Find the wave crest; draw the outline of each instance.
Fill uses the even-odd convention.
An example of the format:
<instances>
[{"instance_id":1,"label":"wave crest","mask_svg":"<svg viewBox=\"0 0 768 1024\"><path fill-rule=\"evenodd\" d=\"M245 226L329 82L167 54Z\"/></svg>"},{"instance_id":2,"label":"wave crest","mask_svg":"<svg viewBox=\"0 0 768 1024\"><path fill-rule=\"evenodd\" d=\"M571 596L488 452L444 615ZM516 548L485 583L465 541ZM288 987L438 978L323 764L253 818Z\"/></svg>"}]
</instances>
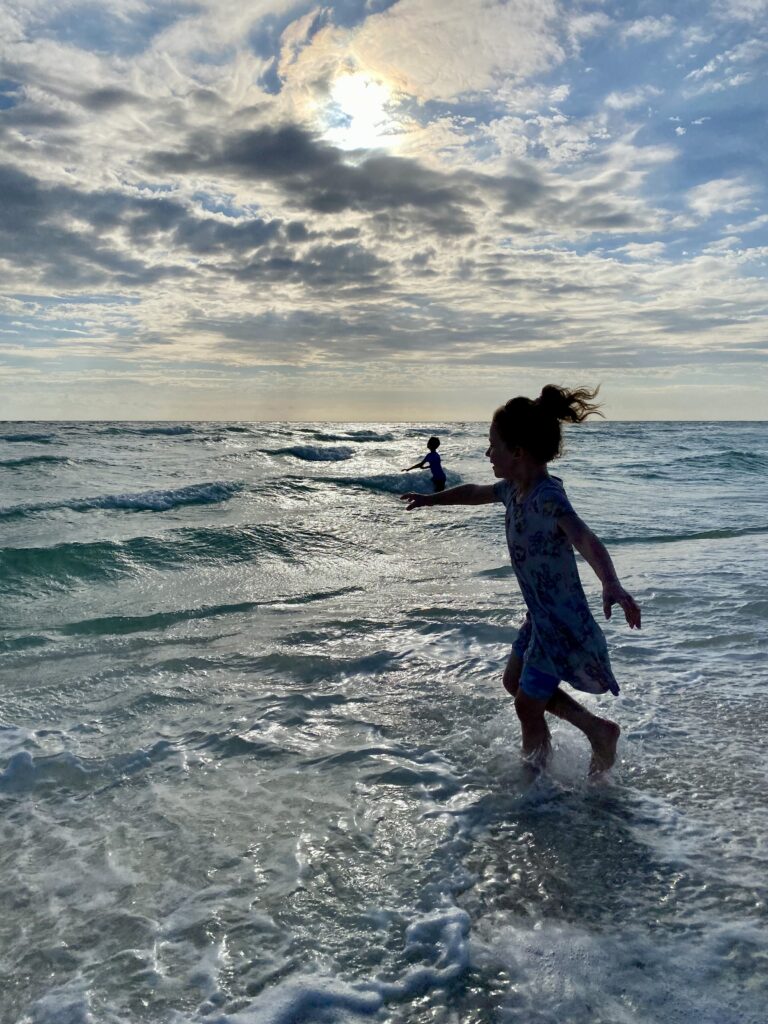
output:
<instances>
[{"instance_id":1,"label":"wave crest","mask_svg":"<svg viewBox=\"0 0 768 1024\"><path fill-rule=\"evenodd\" d=\"M18 519L41 512L60 510L84 511L97 510L156 511L168 511L181 506L214 504L225 501L244 487L242 482L220 481L190 485L176 489L154 490L130 494L104 495L58 503L43 503L15 506L0 510L0 519Z\"/></svg>"},{"instance_id":2,"label":"wave crest","mask_svg":"<svg viewBox=\"0 0 768 1024\"><path fill-rule=\"evenodd\" d=\"M193 564L219 566L273 559L295 565L304 564L318 555L347 554L349 545L329 534L292 528L285 529L263 524L255 527L181 528L160 536L141 536L122 541L67 542L49 547L9 548L0 549L0 594L13 596L46 590L66 590L83 583L111 582L127 576L140 575L148 570L165 571L182 570Z\"/></svg>"},{"instance_id":3,"label":"wave crest","mask_svg":"<svg viewBox=\"0 0 768 1024\"><path fill-rule=\"evenodd\" d=\"M309 445L296 445L280 449L272 450L269 454L286 455L305 461L343 461L351 458L354 454L354 450L347 447L324 447Z\"/></svg>"},{"instance_id":4,"label":"wave crest","mask_svg":"<svg viewBox=\"0 0 768 1024\"><path fill-rule=\"evenodd\" d=\"M151 425L144 427L125 425L117 425L106 427L99 432L104 435L113 436L127 435L132 436L150 436L154 435L165 436L173 436L193 434L197 432L197 428L189 425L175 424L167 425Z\"/></svg>"},{"instance_id":5,"label":"wave crest","mask_svg":"<svg viewBox=\"0 0 768 1024\"><path fill-rule=\"evenodd\" d=\"M64 456L42 455L38 455L14 459L0 460L0 468L13 469L18 469L27 467L61 463L68 463L70 460Z\"/></svg>"},{"instance_id":6,"label":"wave crest","mask_svg":"<svg viewBox=\"0 0 768 1024\"><path fill-rule=\"evenodd\" d=\"M45 444L53 443L56 440L54 434L30 433L13 433L9 434L0 434L0 441L15 443L29 442Z\"/></svg>"},{"instance_id":7,"label":"wave crest","mask_svg":"<svg viewBox=\"0 0 768 1024\"><path fill-rule=\"evenodd\" d=\"M710 530L678 533L639 535L631 536L606 538L606 542L612 545L673 543L689 541L729 539L768 533L768 526L756 526L758 527L734 528L726 528Z\"/></svg>"},{"instance_id":8,"label":"wave crest","mask_svg":"<svg viewBox=\"0 0 768 1024\"><path fill-rule=\"evenodd\" d=\"M327 441L356 442L383 442L395 440L395 435L389 432L379 432L368 430L350 430L350 431L335 433L323 431L314 431L311 436L316 440Z\"/></svg>"},{"instance_id":9,"label":"wave crest","mask_svg":"<svg viewBox=\"0 0 768 1024\"><path fill-rule=\"evenodd\" d=\"M763 472L768 466L768 456L757 452L744 451L735 449L730 449L721 452L683 456L675 460L675 464L684 464L693 466L705 464L709 468L714 468L728 471L751 472Z\"/></svg>"},{"instance_id":10,"label":"wave crest","mask_svg":"<svg viewBox=\"0 0 768 1024\"><path fill-rule=\"evenodd\" d=\"M401 472L399 473L366 475L347 477L328 477L320 478L323 482L333 484L340 487L352 487L393 494L404 494L410 492L425 493L430 494L434 492L431 477L426 473L417 475ZM456 472L446 471L446 486L451 487L462 483L462 479Z\"/></svg>"}]
</instances>

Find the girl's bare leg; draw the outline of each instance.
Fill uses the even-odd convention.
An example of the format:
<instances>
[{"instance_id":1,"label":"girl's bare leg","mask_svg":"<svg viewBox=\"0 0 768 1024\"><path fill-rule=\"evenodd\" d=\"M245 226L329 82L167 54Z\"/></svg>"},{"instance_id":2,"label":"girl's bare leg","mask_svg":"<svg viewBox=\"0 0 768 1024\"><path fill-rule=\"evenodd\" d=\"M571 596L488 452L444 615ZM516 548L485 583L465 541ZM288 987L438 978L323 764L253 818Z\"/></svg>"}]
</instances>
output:
<instances>
[{"instance_id":1,"label":"girl's bare leg","mask_svg":"<svg viewBox=\"0 0 768 1024\"><path fill-rule=\"evenodd\" d=\"M581 705L559 687L546 704L546 711L572 724L586 735L592 748L592 755L589 771L590 775L605 771L612 766L616 758L616 748L620 733L620 727L614 721L596 716ZM522 670L522 659L512 650L503 677L503 684L509 693L517 698L520 677Z\"/></svg>"},{"instance_id":2,"label":"girl's bare leg","mask_svg":"<svg viewBox=\"0 0 768 1024\"><path fill-rule=\"evenodd\" d=\"M545 767L551 750L550 734L545 718L546 700L538 700L531 697L519 689L515 698L515 708L521 724L522 734L522 751L525 759L530 766L537 769Z\"/></svg>"}]
</instances>

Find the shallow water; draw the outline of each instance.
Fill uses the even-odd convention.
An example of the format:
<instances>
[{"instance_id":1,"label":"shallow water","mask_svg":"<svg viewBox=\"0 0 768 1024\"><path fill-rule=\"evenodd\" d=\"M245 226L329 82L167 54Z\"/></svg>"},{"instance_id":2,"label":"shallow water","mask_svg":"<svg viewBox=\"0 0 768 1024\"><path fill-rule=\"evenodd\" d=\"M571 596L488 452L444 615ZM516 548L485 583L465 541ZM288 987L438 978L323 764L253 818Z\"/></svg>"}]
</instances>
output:
<instances>
[{"instance_id":1,"label":"shallow water","mask_svg":"<svg viewBox=\"0 0 768 1024\"><path fill-rule=\"evenodd\" d=\"M518 724L498 678L523 607L505 554L501 505L404 513L397 494L429 486L424 474L402 474L437 432L449 482L491 482L484 456L485 424L0 424L0 1020L36 1024L80 1022L410 1022L568 1024L762 1024L768 1002L765 876L768 859L765 752L768 590L768 428L765 424L591 423L569 432L567 455L555 467L579 513L608 542L623 580L644 607L640 635L614 620L605 627L622 696L584 699L622 723L620 762L607 786L586 784L586 744L568 726L555 724L552 769L532 784L518 763ZM583 566L588 595L598 609L596 582Z\"/></svg>"}]
</instances>

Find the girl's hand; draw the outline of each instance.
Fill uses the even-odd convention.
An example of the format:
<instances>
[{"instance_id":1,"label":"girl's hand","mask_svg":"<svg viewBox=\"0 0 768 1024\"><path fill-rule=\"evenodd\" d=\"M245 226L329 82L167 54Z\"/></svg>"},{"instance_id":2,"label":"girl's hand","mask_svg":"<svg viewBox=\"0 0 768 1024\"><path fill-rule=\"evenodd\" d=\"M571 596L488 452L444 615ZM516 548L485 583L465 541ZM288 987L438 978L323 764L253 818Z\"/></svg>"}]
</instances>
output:
<instances>
[{"instance_id":1,"label":"girl's hand","mask_svg":"<svg viewBox=\"0 0 768 1024\"><path fill-rule=\"evenodd\" d=\"M627 622L631 628L641 629L641 609L631 595L622 587L618 581L613 581L603 586L603 606L606 619L611 619L611 609L614 604L619 604L623 610Z\"/></svg>"},{"instance_id":2,"label":"girl's hand","mask_svg":"<svg viewBox=\"0 0 768 1024\"><path fill-rule=\"evenodd\" d=\"M431 495L410 492L400 496L400 501L407 501L406 512L423 507L430 507L433 503Z\"/></svg>"}]
</instances>

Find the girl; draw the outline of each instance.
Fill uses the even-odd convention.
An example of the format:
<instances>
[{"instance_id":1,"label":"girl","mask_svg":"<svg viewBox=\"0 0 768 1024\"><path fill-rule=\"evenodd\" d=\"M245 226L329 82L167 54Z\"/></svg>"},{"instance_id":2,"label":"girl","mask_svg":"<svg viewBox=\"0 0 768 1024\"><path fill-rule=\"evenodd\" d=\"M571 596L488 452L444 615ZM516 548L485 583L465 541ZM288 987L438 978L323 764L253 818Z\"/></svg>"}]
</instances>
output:
<instances>
[{"instance_id":1,"label":"girl","mask_svg":"<svg viewBox=\"0 0 768 1024\"><path fill-rule=\"evenodd\" d=\"M576 565L574 548L585 558L603 584L602 604L607 619L614 604L621 605L630 628L641 628L641 609L622 587L606 548L572 509L560 479L548 473L547 464L562 453L561 421L580 422L598 410L592 401L598 392L584 389L569 391L549 384L535 401L522 396L510 400L493 414L486 453L498 482L494 485L461 485L434 495L404 494L408 511L425 506L503 502L506 508L506 532L511 559L528 611L511 652L502 682L512 696L521 723L523 755L533 766L543 767L550 749L550 734L545 719L545 710L571 723L585 733L592 747L590 775L605 771L614 763L620 728L615 722L595 716L560 688L561 679L588 693L620 692L610 666L604 635L589 610Z\"/></svg>"}]
</instances>

